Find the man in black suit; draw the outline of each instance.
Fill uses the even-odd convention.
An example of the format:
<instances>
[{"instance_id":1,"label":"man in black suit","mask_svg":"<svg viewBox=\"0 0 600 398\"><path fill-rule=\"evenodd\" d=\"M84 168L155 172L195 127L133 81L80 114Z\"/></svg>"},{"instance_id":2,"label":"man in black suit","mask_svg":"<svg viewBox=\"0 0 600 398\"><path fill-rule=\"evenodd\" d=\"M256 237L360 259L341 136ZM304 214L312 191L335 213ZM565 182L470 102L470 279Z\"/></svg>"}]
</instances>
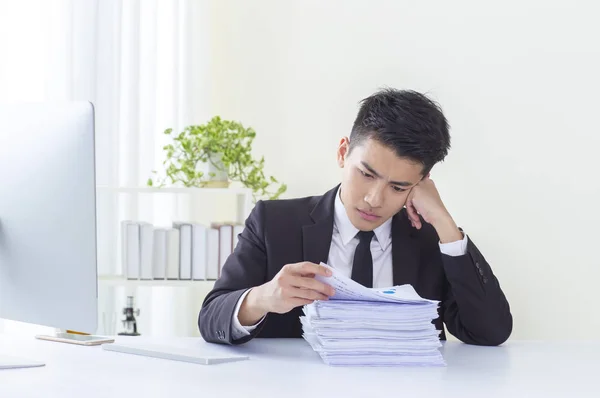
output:
<instances>
[{"instance_id":1,"label":"man in black suit","mask_svg":"<svg viewBox=\"0 0 600 398\"><path fill-rule=\"evenodd\" d=\"M444 159L450 147L450 138L446 119L438 105L418 92L386 89L363 100L349 137L341 138L336 157L343 174L341 183L322 196L285 200L259 201L248 218L238 244L223 266L222 274L204 301L198 321L201 334L207 342L241 344L255 337L301 337L301 307L316 300L326 300L335 293L331 287L316 280L315 274L327 275L328 271L318 263L324 262L367 287L386 287L410 283L421 297L440 301L439 316L434 322L442 340L446 338L443 327L463 342L478 345L499 345L506 341L512 332L512 318L509 305L490 266L472 241L457 225L444 205L429 173L433 166Z\"/></svg>"}]
</instances>

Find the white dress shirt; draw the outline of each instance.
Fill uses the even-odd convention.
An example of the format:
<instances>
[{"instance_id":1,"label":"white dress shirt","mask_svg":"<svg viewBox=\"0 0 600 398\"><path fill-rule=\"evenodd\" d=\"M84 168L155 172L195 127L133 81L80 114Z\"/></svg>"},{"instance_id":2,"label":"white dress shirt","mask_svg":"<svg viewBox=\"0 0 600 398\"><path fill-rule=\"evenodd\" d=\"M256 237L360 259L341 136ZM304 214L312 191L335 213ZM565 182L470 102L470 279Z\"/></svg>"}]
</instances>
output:
<instances>
[{"instance_id":1,"label":"white dress shirt","mask_svg":"<svg viewBox=\"0 0 600 398\"><path fill-rule=\"evenodd\" d=\"M351 222L341 201L338 189L334 206L334 221L332 238L327 265L335 268L347 277L351 277L354 253L359 243L359 239L356 235L359 231ZM393 286L392 248L391 230L392 217L374 230L375 235L371 242L370 246L373 262L373 288L383 288ZM250 288L239 299L234 312L232 322L232 338L236 340L248 335L259 325L262 319L254 326L242 326L239 321L238 316L241 305ZM468 239L465 233L462 240L444 244L440 243L440 249L442 253L452 256L465 255Z\"/></svg>"}]
</instances>

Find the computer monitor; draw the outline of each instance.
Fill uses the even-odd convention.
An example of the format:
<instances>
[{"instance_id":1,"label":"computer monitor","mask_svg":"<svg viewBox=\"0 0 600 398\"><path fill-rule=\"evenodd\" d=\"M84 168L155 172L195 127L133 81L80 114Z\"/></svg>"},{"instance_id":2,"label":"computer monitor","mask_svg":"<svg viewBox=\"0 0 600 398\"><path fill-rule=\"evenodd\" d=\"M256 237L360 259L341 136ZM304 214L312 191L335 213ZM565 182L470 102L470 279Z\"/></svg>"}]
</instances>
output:
<instances>
[{"instance_id":1,"label":"computer monitor","mask_svg":"<svg viewBox=\"0 0 600 398\"><path fill-rule=\"evenodd\" d=\"M94 107L88 102L0 104L0 318L93 334L97 328L97 265ZM5 356L5 367L27 366L28 360L20 362ZM0 352L0 370L3 366L2 352Z\"/></svg>"}]
</instances>

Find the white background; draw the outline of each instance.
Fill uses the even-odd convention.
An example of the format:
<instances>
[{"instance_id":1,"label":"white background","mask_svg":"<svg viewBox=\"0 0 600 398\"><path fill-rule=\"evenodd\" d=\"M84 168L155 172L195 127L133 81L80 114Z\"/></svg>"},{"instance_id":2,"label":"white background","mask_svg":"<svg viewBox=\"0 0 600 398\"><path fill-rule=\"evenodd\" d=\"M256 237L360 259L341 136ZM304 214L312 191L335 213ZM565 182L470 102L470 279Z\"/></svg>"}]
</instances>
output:
<instances>
[{"instance_id":1,"label":"white background","mask_svg":"<svg viewBox=\"0 0 600 398\"><path fill-rule=\"evenodd\" d=\"M595 312L600 272L598 253L600 185L597 176L598 169L600 92L600 27L597 22L600 6L592 1L532 1L510 0L499 2L455 1L262 1L224 0L215 7L215 79L217 110L225 117L241 119L258 130L257 149L266 156L268 169L290 185L289 196L319 194L336 185L340 175L335 162L336 145L341 137L349 133L360 99L385 86L425 91L441 103L451 125L453 147L446 161L431 174L454 218L474 240L492 266L510 302L514 316L514 338L595 338L600 322Z\"/></svg>"}]
</instances>

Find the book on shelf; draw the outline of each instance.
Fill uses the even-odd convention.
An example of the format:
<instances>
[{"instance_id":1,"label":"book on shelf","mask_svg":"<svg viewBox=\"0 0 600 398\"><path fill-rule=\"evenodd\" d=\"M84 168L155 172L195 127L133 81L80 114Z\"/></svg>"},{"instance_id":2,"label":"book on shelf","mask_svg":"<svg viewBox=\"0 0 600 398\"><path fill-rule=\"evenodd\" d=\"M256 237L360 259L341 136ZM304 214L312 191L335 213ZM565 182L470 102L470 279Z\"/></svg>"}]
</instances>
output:
<instances>
[{"instance_id":1,"label":"book on shelf","mask_svg":"<svg viewBox=\"0 0 600 398\"><path fill-rule=\"evenodd\" d=\"M139 279L140 271L140 247L139 230L140 228L139 224L131 220L124 220L121 224L121 259L123 268L123 272L127 277L129 279Z\"/></svg>"},{"instance_id":2,"label":"book on shelf","mask_svg":"<svg viewBox=\"0 0 600 398\"><path fill-rule=\"evenodd\" d=\"M220 273L219 270L219 244L220 246L218 230L209 227L207 230L207 243L206 250L205 254L207 259L206 270L207 280L214 280L218 279Z\"/></svg>"},{"instance_id":3,"label":"book on shelf","mask_svg":"<svg viewBox=\"0 0 600 398\"><path fill-rule=\"evenodd\" d=\"M173 227L179 230L180 241L179 242L179 273L178 278L181 280L190 280L192 277L192 224L183 222L173 222Z\"/></svg>"},{"instance_id":4,"label":"book on shelf","mask_svg":"<svg viewBox=\"0 0 600 398\"><path fill-rule=\"evenodd\" d=\"M139 236L140 244L139 242L140 258L140 271L139 278L143 280L153 280L153 250L154 228L150 223L143 222L139 224Z\"/></svg>"},{"instance_id":5,"label":"book on shelf","mask_svg":"<svg viewBox=\"0 0 600 398\"><path fill-rule=\"evenodd\" d=\"M179 275L180 261L180 231L175 228L168 228L167 233L167 248L166 246L167 254L166 279L170 280L174 280L178 279Z\"/></svg>"},{"instance_id":6,"label":"book on shelf","mask_svg":"<svg viewBox=\"0 0 600 398\"><path fill-rule=\"evenodd\" d=\"M121 222L121 257L123 273L127 279L134 280L217 280L220 276L222 267L237 245L239 237L243 230L244 226L236 223L212 223L208 225L193 222L175 221L169 226L156 226L144 221L125 220Z\"/></svg>"},{"instance_id":7,"label":"book on shelf","mask_svg":"<svg viewBox=\"0 0 600 398\"><path fill-rule=\"evenodd\" d=\"M217 277L220 277L220 271L223 267L227 259L231 254L237 245L239 234L243 231L243 226L235 223L212 223L211 228L218 231L219 248L218 253L218 260Z\"/></svg>"},{"instance_id":8,"label":"book on shelf","mask_svg":"<svg viewBox=\"0 0 600 398\"><path fill-rule=\"evenodd\" d=\"M192 241L191 250L192 254L191 271L193 280L207 280L208 278L207 272L208 262L207 256L208 234L208 230L206 226L199 224L192 224Z\"/></svg>"},{"instance_id":9,"label":"book on shelf","mask_svg":"<svg viewBox=\"0 0 600 398\"><path fill-rule=\"evenodd\" d=\"M167 259L168 255L167 250L167 236L168 228L161 228L155 227L153 233L153 247L152 272L153 279L166 279Z\"/></svg>"}]
</instances>

